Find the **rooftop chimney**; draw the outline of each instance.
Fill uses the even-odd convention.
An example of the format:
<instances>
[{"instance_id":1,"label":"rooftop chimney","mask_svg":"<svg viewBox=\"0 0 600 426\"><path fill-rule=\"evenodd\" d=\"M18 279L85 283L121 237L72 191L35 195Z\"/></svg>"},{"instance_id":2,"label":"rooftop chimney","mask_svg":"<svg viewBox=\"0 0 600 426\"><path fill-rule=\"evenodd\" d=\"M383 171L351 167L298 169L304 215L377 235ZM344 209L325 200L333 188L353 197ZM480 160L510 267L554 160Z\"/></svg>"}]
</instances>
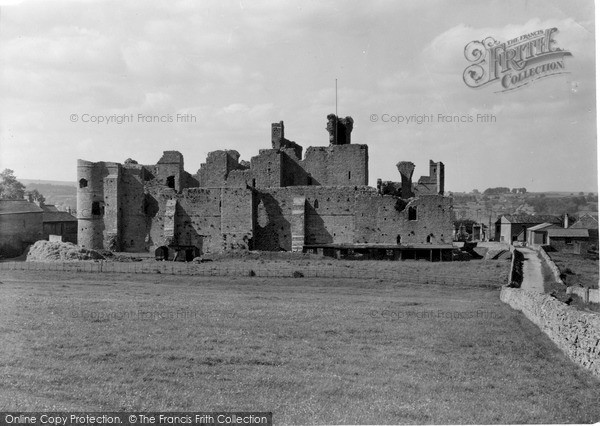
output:
<instances>
[{"instance_id":1,"label":"rooftop chimney","mask_svg":"<svg viewBox=\"0 0 600 426\"><path fill-rule=\"evenodd\" d=\"M569 218L567 213L565 213L564 218L564 227L565 229L569 227Z\"/></svg>"}]
</instances>

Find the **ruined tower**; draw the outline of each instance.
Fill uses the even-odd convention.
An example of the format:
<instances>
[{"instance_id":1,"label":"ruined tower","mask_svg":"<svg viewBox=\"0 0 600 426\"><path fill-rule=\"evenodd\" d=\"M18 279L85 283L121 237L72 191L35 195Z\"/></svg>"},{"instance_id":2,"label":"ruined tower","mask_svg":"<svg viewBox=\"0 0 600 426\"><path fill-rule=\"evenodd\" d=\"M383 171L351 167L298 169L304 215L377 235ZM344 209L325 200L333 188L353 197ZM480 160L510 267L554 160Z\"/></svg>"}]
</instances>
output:
<instances>
[{"instance_id":1,"label":"ruined tower","mask_svg":"<svg viewBox=\"0 0 600 426\"><path fill-rule=\"evenodd\" d=\"M329 114L327 117L328 121L326 129L329 133L329 140L331 145L345 145L351 143L351 133L353 129L353 125L354 121L351 117L340 118L333 114Z\"/></svg>"},{"instance_id":2,"label":"ruined tower","mask_svg":"<svg viewBox=\"0 0 600 426\"><path fill-rule=\"evenodd\" d=\"M409 198L414 196L412 185L412 177L415 167L414 163L405 161L401 161L396 165L399 172L401 176L401 188L402 198Z\"/></svg>"},{"instance_id":3,"label":"ruined tower","mask_svg":"<svg viewBox=\"0 0 600 426\"><path fill-rule=\"evenodd\" d=\"M120 246L117 240L120 229L119 201L121 165L117 163L104 162L94 163L78 159L77 177L78 181L77 202L78 236L78 244L83 247L94 248L112 248L120 251Z\"/></svg>"}]
</instances>

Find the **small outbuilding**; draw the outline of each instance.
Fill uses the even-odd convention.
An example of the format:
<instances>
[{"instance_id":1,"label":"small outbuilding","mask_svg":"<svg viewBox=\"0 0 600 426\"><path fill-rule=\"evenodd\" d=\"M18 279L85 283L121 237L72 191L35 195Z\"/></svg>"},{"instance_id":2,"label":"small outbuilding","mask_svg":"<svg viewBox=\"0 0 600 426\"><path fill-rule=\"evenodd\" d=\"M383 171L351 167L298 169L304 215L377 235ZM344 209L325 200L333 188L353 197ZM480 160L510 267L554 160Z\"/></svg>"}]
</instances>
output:
<instances>
[{"instance_id":1,"label":"small outbuilding","mask_svg":"<svg viewBox=\"0 0 600 426\"><path fill-rule=\"evenodd\" d=\"M5 257L16 257L23 253L27 246L41 239L43 234L43 210L36 204L27 200L18 200L0 199L0 256Z\"/></svg>"},{"instance_id":2,"label":"small outbuilding","mask_svg":"<svg viewBox=\"0 0 600 426\"><path fill-rule=\"evenodd\" d=\"M60 211L53 205L43 205L42 203L41 207L43 211L43 239L50 240L50 239L59 240L63 242L69 242L77 244L77 218L70 213L65 211Z\"/></svg>"},{"instance_id":3,"label":"small outbuilding","mask_svg":"<svg viewBox=\"0 0 600 426\"><path fill-rule=\"evenodd\" d=\"M578 254L587 253L589 246L589 234L587 229L577 228L549 228L547 231L548 243L554 250L562 252Z\"/></svg>"},{"instance_id":4,"label":"small outbuilding","mask_svg":"<svg viewBox=\"0 0 600 426\"><path fill-rule=\"evenodd\" d=\"M563 218L559 216L547 215L538 215L515 214L511 215L501 215L495 223L495 230L496 240L498 241L510 243L519 242L526 242L527 238L527 230L532 227L546 223L557 225L559 228L563 222Z\"/></svg>"}]
</instances>

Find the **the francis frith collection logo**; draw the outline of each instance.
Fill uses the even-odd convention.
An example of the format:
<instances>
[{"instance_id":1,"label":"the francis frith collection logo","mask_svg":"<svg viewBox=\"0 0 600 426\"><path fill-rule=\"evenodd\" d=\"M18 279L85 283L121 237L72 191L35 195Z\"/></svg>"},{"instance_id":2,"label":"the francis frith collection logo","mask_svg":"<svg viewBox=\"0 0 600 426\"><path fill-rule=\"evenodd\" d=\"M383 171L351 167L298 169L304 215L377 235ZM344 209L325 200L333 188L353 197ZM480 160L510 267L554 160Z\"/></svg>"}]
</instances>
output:
<instances>
[{"instance_id":1,"label":"the francis frith collection logo","mask_svg":"<svg viewBox=\"0 0 600 426\"><path fill-rule=\"evenodd\" d=\"M554 37L558 31L556 27L525 34L502 43L491 37L487 37L481 41L472 41L466 45L464 53L467 60L472 63L463 71L463 79L466 85L472 88L478 88L493 83L499 83L501 87L500 92L513 90L526 85L538 79L554 75L566 73L564 56L572 56L570 52L557 47Z\"/></svg>"}]
</instances>

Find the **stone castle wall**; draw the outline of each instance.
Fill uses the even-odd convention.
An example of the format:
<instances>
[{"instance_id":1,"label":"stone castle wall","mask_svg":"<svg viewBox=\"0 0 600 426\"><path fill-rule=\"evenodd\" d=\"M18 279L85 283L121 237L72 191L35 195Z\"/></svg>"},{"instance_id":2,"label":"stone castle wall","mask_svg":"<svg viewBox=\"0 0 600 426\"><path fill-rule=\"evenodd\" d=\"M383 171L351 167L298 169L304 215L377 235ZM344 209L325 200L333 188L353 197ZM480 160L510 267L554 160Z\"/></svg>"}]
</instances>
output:
<instances>
[{"instance_id":1,"label":"stone castle wall","mask_svg":"<svg viewBox=\"0 0 600 426\"><path fill-rule=\"evenodd\" d=\"M258 156L252 157L249 168L238 162L239 154L235 151L217 151L209 153L206 163L202 163L197 174L200 187L218 187L229 186L240 187L249 186L259 188L318 185L325 186L360 186L368 184L368 147L364 145L333 145L328 147L309 147L306 152L304 160L297 156L301 149L293 148L267 149L261 150Z\"/></svg>"},{"instance_id":2,"label":"stone castle wall","mask_svg":"<svg viewBox=\"0 0 600 426\"><path fill-rule=\"evenodd\" d=\"M301 250L304 244L386 244L451 243L453 216L450 199L443 196L443 164L430 162L430 176L424 177L413 187L411 180L412 172L404 171L402 185L391 183L410 194L400 199L397 193L386 195L379 189L368 187L368 146L349 143L353 121L347 117L340 121L345 133L341 139L327 147L309 147L302 159L302 146L284 138L282 122L273 124L272 149L263 149L248 162L240 161L238 151L222 150L211 152L194 177L185 171L183 157L178 151L165 151L156 165L141 165L129 158L124 164L78 160L78 244L88 248L103 248L118 251L146 251L165 246L194 247L205 253L236 249L280 250Z\"/></svg>"},{"instance_id":3,"label":"stone castle wall","mask_svg":"<svg viewBox=\"0 0 600 426\"><path fill-rule=\"evenodd\" d=\"M425 196L418 199L414 199L400 211L398 197L381 195L373 188L364 186L346 188L308 186L304 187L270 188L257 192L256 227L256 246L266 250L291 250L294 198L305 197L305 245L324 244L398 244L398 236L402 244L428 243L452 243L453 213L450 199L442 196ZM416 220L410 220L408 207L416 209Z\"/></svg>"}]
</instances>

